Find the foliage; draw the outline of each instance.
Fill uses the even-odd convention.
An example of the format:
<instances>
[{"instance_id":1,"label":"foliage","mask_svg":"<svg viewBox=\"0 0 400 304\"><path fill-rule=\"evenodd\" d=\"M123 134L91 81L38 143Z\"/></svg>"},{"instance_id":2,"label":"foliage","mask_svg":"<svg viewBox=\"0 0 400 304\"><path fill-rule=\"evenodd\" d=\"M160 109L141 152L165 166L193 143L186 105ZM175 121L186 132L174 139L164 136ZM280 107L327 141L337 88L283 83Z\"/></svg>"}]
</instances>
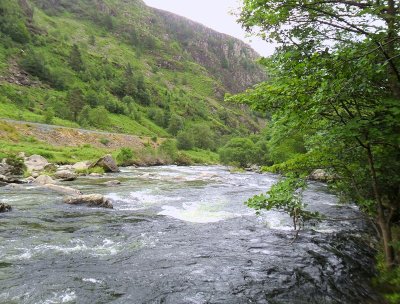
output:
<instances>
[{"instance_id":1,"label":"foliage","mask_svg":"<svg viewBox=\"0 0 400 304\"><path fill-rule=\"evenodd\" d=\"M193 149L194 145L194 138L191 132L185 131L180 131L177 135L177 147L182 150L189 150Z\"/></svg>"},{"instance_id":2,"label":"foliage","mask_svg":"<svg viewBox=\"0 0 400 304\"><path fill-rule=\"evenodd\" d=\"M225 164L236 164L241 167L245 167L248 165L253 163L255 158L256 148L255 144L248 138L233 138L224 146L219 150L219 154L221 162Z\"/></svg>"},{"instance_id":3,"label":"foliage","mask_svg":"<svg viewBox=\"0 0 400 304\"><path fill-rule=\"evenodd\" d=\"M13 154L10 154L6 159L6 164L10 165L12 169L12 170L10 173L14 175L21 175L23 174L25 169L26 169L23 159Z\"/></svg>"},{"instance_id":4,"label":"foliage","mask_svg":"<svg viewBox=\"0 0 400 304\"><path fill-rule=\"evenodd\" d=\"M394 6L394 1L311 1L289 0L285 1L271 0L245 0L240 20L247 29L261 28L263 37L282 43L277 54L263 62L268 68L270 79L247 93L233 98L237 101L249 104L256 110L271 112L275 138L288 136L287 130L295 130L302 138L306 152L302 158L295 155L294 160L306 160L308 167L304 171L314 168L326 168L341 177L333 187L358 203L376 222L379 227L387 268L394 267L400 260L398 251L393 244L393 235L400 216L399 200L400 174L400 151L399 146L400 112L399 108L400 88L399 58L395 51L399 49L399 15Z\"/></svg>"},{"instance_id":5,"label":"foliage","mask_svg":"<svg viewBox=\"0 0 400 304\"><path fill-rule=\"evenodd\" d=\"M293 176L290 176L274 184L266 194L262 194L249 199L246 203L246 205L257 210L277 210L288 214L292 218L295 231L298 230L303 226L305 221L318 217L318 213L305 210L307 206L302 200L302 193L306 186L306 183L304 179L300 179Z\"/></svg>"},{"instance_id":6,"label":"foliage","mask_svg":"<svg viewBox=\"0 0 400 304\"><path fill-rule=\"evenodd\" d=\"M118 154L116 159L117 159L119 165L127 166L133 164L134 152L129 148L122 148Z\"/></svg>"}]
</instances>

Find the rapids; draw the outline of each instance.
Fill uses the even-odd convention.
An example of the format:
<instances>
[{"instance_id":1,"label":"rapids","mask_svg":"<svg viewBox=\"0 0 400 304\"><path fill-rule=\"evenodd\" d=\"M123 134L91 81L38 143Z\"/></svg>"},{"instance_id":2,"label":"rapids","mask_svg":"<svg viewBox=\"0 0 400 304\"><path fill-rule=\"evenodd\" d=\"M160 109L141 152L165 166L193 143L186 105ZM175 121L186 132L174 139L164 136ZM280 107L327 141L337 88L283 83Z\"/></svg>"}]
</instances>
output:
<instances>
[{"instance_id":1,"label":"rapids","mask_svg":"<svg viewBox=\"0 0 400 304\"><path fill-rule=\"evenodd\" d=\"M347 222L322 222L307 226L296 241L291 243L294 235L289 217L277 212L264 212L260 217L242 203L248 198L265 191L279 178L273 175L249 173L230 173L227 167L211 166L182 167L167 166L146 168L124 168L122 172L98 178L86 177L65 184L81 189L85 193L101 193L114 200L114 210L65 205L60 195L27 184L20 189L0 188L0 200L13 206L13 212L0 214L0 303L168 303L172 304L201 303L308 303L380 303L369 282L374 274L374 251L370 248L367 236L369 231L368 224L362 220ZM333 217L360 217L359 211L353 205L339 205L336 197L328 192L324 184L312 183L304 196L311 208ZM104 182L119 179L123 184L108 188Z\"/></svg>"}]
</instances>

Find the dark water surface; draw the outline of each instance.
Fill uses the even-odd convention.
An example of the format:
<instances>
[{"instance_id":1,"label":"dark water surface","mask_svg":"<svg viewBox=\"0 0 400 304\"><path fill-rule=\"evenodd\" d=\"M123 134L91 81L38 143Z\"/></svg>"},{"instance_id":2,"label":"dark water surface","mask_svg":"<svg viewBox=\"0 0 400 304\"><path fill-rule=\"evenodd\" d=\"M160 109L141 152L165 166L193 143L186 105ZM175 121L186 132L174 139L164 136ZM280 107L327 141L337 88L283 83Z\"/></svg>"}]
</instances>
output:
<instances>
[{"instance_id":1,"label":"dark water surface","mask_svg":"<svg viewBox=\"0 0 400 304\"><path fill-rule=\"evenodd\" d=\"M292 244L293 234L289 218L277 212L268 212L257 218L252 210L242 205L245 200L255 194L263 192L277 180L276 176L250 173L232 174L225 167L168 167L126 168L122 173L99 178L83 178L67 184L79 188L85 193L103 193L114 200L114 209L110 210L64 205L59 195L30 186L17 190L0 188L0 198L14 207L12 212L0 215L0 303L233 303L380 303L369 284L373 271L373 253L365 239L366 225L363 221L319 223L302 232L298 240ZM360 215L355 207L338 205L336 197L328 193L322 184L313 184L305 196L311 207L333 217L352 217ZM121 186L107 187L102 184L111 179L120 179Z\"/></svg>"}]
</instances>

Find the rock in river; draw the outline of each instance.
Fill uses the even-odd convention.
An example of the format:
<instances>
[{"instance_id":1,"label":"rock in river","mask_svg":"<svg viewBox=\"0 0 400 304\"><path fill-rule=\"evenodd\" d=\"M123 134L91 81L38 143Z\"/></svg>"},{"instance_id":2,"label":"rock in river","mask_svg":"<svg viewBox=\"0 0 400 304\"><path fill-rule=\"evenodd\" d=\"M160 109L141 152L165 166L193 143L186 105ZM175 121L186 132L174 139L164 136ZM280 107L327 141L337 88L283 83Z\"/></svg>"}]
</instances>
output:
<instances>
[{"instance_id":1,"label":"rock in river","mask_svg":"<svg viewBox=\"0 0 400 304\"><path fill-rule=\"evenodd\" d=\"M25 183L25 181L17 179L12 177L8 177L3 175L0 175L0 185L11 184L9 183L17 184L21 184Z\"/></svg>"},{"instance_id":2,"label":"rock in river","mask_svg":"<svg viewBox=\"0 0 400 304\"><path fill-rule=\"evenodd\" d=\"M78 196L82 194L82 192L76 189L69 187L62 186L53 184L45 184L44 187L50 190L57 192L61 194L67 195Z\"/></svg>"},{"instance_id":3,"label":"rock in river","mask_svg":"<svg viewBox=\"0 0 400 304\"><path fill-rule=\"evenodd\" d=\"M120 171L115 161L111 155L109 154L107 154L91 165L91 167L101 167L107 172L120 172Z\"/></svg>"},{"instance_id":4,"label":"rock in river","mask_svg":"<svg viewBox=\"0 0 400 304\"><path fill-rule=\"evenodd\" d=\"M35 184L44 185L50 184L54 184L55 182L50 176L46 175L41 175L37 177L34 181Z\"/></svg>"},{"instance_id":5,"label":"rock in river","mask_svg":"<svg viewBox=\"0 0 400 304\"><path fill-rule=\"evenodd\" d=\"M0 203L0 213L7 212L11 211L12 207L9 205L4 203Z\"/></svg>"},{"instance_id":6,"label":"rock in river","mask_svg":"<svg viewBox=\"0 0 400 304\"><path fill-rule=\"evenodd\" d=\"M56 179L60 179L64 181L72 181L76 179L77 177L78 176L74 173L68 170L63 170L55 172L54 176Z\"/></svg>"},{"instance_id":7,"label":"rock in river","mask_svg":"<svg viewBox=\"0 0 400 304\"><path fill-rule=\"evenodd\" d=\"M73 169L76 171L81 171L88 170L90 167L92 163L89 161L81 161L83 162L79 162L73 165L72 168Z\"/></svg>"},{"instance_id":8,"label":"rock in river","mask_svg":"<svg viewBox=\"0 0 400 304\"><path fill-rule=\"evenodd\" d=\"M75 205L80 204L85 204L89 206L99 207L110 208L112 209L113 207L111 200L107 199L103 195L99 194L90 194L88 195L72 196L64 198L64 203Z\"/></svg>"}]
</instances>

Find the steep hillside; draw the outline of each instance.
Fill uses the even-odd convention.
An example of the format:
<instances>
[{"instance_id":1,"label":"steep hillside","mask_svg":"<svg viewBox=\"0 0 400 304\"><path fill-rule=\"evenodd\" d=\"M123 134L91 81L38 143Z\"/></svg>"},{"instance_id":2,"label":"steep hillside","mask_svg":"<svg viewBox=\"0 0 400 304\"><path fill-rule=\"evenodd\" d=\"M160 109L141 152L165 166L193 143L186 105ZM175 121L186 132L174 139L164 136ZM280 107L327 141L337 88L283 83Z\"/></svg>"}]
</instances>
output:
<instances>
[{"instance_id":1,"label":"steep hillside","mask_svg":"<svg viewBox=\"0 0 400 304\"><path fill-rule=\"evenodd\" d=\"M231 136L256 132L261 124L258 118L246 109L223 102L223 93L228 92L235 93L265 78L265 74L255 62L257 54L241 41L216 32L189 20L166 12L150 8L138 0L1 0L0 8L0 117L103 130L149 136L177 137L185 149L193 148L214 149L221 145Z\"/></svg>"}]
</instances>

